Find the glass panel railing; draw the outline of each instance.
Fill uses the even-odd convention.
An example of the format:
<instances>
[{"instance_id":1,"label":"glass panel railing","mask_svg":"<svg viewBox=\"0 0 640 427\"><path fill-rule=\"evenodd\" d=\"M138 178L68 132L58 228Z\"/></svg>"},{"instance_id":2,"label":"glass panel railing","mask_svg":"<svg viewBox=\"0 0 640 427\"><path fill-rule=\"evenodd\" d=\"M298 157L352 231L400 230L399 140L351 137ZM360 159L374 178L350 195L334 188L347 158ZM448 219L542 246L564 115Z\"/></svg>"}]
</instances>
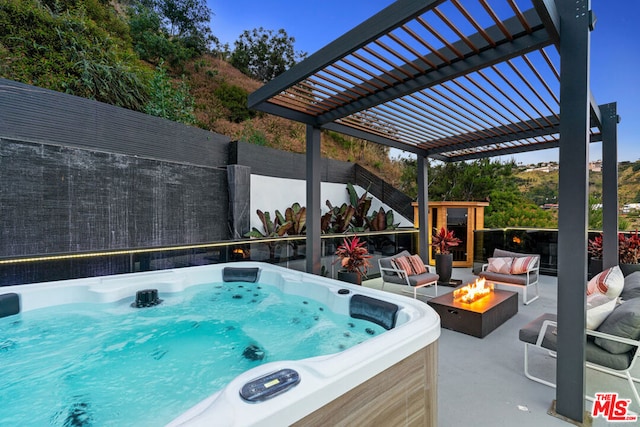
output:
<instances>
[{"instance_id":1,"label":"glass panel railing","mask_svg":"<svg viewBox=\"0 0 640 427\"><path fill-rule=\"evenodd\" d=\"M300 271L306 271L306 236L239 240L180 246L131 249L93 252L37 255L26 257L0 258L0 286L110 275L240 261L261 261ZM418 230L409 228L391 231L359 233L356 234L367 242L369 252L372 256L367 277L379 277L379 270L377 261L380 257L392 255L406 249L411 253L417 253ZM335 251L342 242L345 235L322 235L321 240L321 260L324 276L336 278L340 265L336 262Z\"/></svg>"},{"instance_id":2,"label":"glass panel railing","mask_svg":"<svg viewBox=\"0 0 640 427\"><path fill-rule=\"evenodd\" d=\"M474 271L478 272L496 248L517 252L537 254L541 255L540 264L540 273L548 275L557 275L558 249L558 229L551 229L508 228L504 229L486 229L474 231ZM598 231L589 231L588 236L591 240L601 233Z\"/></svg>"}]
</instances>

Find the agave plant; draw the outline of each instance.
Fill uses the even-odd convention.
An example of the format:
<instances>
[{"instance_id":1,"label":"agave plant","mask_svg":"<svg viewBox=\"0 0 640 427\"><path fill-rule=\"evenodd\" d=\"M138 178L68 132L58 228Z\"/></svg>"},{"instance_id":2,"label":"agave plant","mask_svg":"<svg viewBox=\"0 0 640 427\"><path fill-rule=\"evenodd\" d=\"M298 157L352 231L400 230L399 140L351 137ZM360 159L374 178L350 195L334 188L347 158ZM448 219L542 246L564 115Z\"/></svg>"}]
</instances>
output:
<instances>
[{"instance_id":1,"label":"agave plant","mask_svg":"<svg viewBox=\"0 0 640 427\"><path fill-rule=\"evenodd\" d=\"M449 249L452 247L458 246L462 241L458 238L454 236L453 230L447 231L446 227L442 227L439 231L435 228L433 230L432 241L431 246L435 247L436 253L443 254L448 254L450 253Z\"/></svg>"},{"instance_id":2,"label":"agave plant","mask_svg":"<svg viewBox=\"0 0 640 427\"><path fill-rule=\"evenodd\" d=\"M369 260L372 256L368 254L367 243L366 241L361 241L358 236L355 236L350 239L346 237L343 240L343 244L338 247L336 251L338 258L333 262L335 263L339 261L344 269L350 272L357 272L365 276L370 266Z\"/></svg>"}]
</instances>

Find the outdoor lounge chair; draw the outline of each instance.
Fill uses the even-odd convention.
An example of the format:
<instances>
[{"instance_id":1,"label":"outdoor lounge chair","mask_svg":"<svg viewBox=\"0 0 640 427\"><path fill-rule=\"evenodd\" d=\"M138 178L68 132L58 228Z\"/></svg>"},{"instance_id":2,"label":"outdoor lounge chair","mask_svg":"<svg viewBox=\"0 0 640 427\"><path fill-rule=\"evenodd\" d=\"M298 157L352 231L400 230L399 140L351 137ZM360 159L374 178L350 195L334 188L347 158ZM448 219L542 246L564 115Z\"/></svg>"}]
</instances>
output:
<instances>
[{"instance_id":1,"label":"outdoor lounge chair","mask_svg":"<svg viewBox=\"0 0 640 427\"><path fill-rule=\"evenodd\" d=\"M614 309L595 330L585 330L587 340L585 348L586 366L601 372L627 379L636 401L640 406L640 396L635 383L640 383L640 379L632 377L631 372L640 354L640 274L638 272L635 277L628 276L625 280L625 287L621 296L623 302L617 305ZM557 318L555 314L546 313L524 326L519 332L519 339L525 343L524 354L524 373L527 378L545 385L556 388L556 384L531 374L529 366L529 350L536 348L547 352L555 358L557 347ZM595 400L590 396L584 396L589 400Z\"/></svg>"},{"instance_id":2,"label":"outdoor lounge chair","mask_svg":"<svg viewBox=\"0 0 640 427\"><path fill-rule=\"evenodd\" d=\"M382 280L382 290L386 282L395 284L406 285L413 288L413 292L414 298L417 298L417 289L433 285L435 289L435 295L426 295L432 297L439 295L437 287L439 275L430 272L430 267L422 264L426 272L419 274L413 274L413 270L409 271L399 268L396 262L391 261L401 257L409 257L412 255L406 250L390 257L379 258L378 262Z\"/></svg>"},{"instance_id":3,"label":"outdoor lounge chair","mask_svg":"<svg viewBox=\"0 0 640 427\"><path fill-rule=\"evenodd\" d=\"M494 284L508 286L522 289L523 303L527 305L539 298L539 294L538 281L539 275L540 255L519 253L498 249L494 249L493 258L490 260L512 259L514 267L517 264L515 260L525 261L518 264L525 267L515 272L512 270L501 272L496 271L491 268L491 263L483 264L482 269L478 276ZM536 293L533 298L527 299L527 292L529 288L534 288Z\"/></svg>"}]
</instances>

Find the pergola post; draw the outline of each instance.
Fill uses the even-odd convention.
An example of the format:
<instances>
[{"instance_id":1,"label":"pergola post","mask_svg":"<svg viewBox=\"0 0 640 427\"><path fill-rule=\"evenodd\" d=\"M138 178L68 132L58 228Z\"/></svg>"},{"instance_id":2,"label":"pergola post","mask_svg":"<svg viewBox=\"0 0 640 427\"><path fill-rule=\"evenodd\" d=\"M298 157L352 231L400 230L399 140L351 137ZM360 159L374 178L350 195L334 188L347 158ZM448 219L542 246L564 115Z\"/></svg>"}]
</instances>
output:
<instances>
[{"instance_id":1,"label":"pergola post","mask_svg":"<svg viewBox=\"0 0 640 427\"><path fill-rule=\"evenodd\" d=\"M603 218L603 269L609 268L618 264L618 169L617 146L617 127L618 119L616 103L611 103L600 106L602 118L602 157L603 161L602 182L603 186L602 190Z\"/></svg>"},{"instance_id":2,"label":"pergola post","mask_svg":"<svg viewBox=\"0 0 640 427\"><path fill-rule=\"evenodd\" d=\"M307 124L306 129L306 204L307 208L306 235L306 272L320 275L321 272L321 224L320 220L321 208L321 132L319 128Z\"/></svg>"},{"instance_id":3,"label":"pergola post","mask_svg":"<svg viewBox=\"0 0 640 427\"><path fill-rule=\"evenodd\" d=\"M560 102L559 189L558 286L557 290L558 324L556 412L560 415L583 423L585 404L585 332L586 320L585 307L586 301L588 220L588 155L590 120L589 66L590 54L590 0L577 0L572 2L562 1L556 2L560 23L560 51L561 63L560 86Z\"/></svg>"},{"instance_id":4,"label":"pergola post","mask_svg":"<svg viewBox=\"0 0 640 427\"><path fill-rule=\"evenodd\" d=\"M419 155L417 157L417 172L418 194L418 201L419 233L419 253L425 263L428 263L429 258L428 254L429 246L429 236L430 232L428 224L428 159Z\"/></svg>"}]
</instances>

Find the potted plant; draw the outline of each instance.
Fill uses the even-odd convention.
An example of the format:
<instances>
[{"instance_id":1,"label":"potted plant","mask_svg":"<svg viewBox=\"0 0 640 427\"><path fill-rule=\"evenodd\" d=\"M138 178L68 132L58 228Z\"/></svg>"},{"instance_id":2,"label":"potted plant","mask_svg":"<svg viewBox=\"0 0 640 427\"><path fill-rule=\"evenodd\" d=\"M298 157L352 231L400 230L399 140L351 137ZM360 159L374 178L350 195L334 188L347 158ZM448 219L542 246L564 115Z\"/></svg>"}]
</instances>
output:
<instances>
[{"instance_id":1,"label":"potted plant","mask_svg":"<svg viewBox=\"0 0 640 427\"><path fill-rule=\"evenodd\" d=\"M640 237L638 234L638 230L637 230L629 236L628 236L623 233L619 233L618 237L619 243L619 265L622 272L625 277L634 272L640 270L640 266L639 262L640 256Z\"/></svg>"},{"instance_id":2,"label":"potted plant","mask_svg":"<svg viewBox=\"0 0 640 427\"><path fill-rule=\"evenodd\" d=\"M356 235L351 238L344 237L342 244L338 247L335 254L339 257L333 263L340 261L343 270L338 270L338 279L355 284L361 285L362 276L366 276L369 265L369 260L372 256L368 254L367 241L361 241Z\"/></svg>"},{"instance_id":3,"label":"potted plant","mask_svg":"<svg viewBox=\"0 0 640 427\"><path fill-rule=\"evenodd\" d=\"M602 243L603 245L602 234L593 239L589 239L588 244L589 263L588 264L588 278L590 279L599 273L603 270L602 263L602 254L603 250Z\"/></svg>"},{"instance_id":4,"label":"potted plant","mask_svg":"<svg viewBox=\"0 0 640 427\"><path fill-rule=\"evenodd\" d=\"M618 254L619 258L618 263L625 277L633 272L640 270L640 237L637 230L629 236L623 233L618 233ZM593 239L589 239L588 244L588 252L590 257L589 268L589 275L590 277L602 271L602 253L603 249L602 244L602 233Z\"/></svg>"},{"instance_id":5,"label":"potted plant","mask_svg":"<svg viewBox=\"0 0 640 427\"><path fill-rule=\"evenodd\" d=\"M435 248L435 257L436 272L439 276L439 281L445 283L449 283L451 279L452 271L453 256L450 251L450 248L457 246L462 242L459 238L455 237L453 230L449 231L443 226L439 231L434 227L433 232L431 246Z\"/></svg>"}]
</instances>

